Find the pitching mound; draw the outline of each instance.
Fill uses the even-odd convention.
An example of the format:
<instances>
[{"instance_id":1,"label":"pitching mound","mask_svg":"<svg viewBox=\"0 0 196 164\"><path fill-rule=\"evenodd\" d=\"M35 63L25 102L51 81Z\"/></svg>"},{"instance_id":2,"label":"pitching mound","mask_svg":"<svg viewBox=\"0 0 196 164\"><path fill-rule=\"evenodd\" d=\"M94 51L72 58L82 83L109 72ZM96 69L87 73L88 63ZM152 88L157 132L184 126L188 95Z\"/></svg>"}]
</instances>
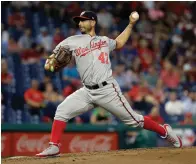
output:
<instances>
[{"instance_id":1,"label":"pitching mound","mask_svg":"<svg viewBox=\"0 0 196 164\"><path fill-rule=\"evenodd\" d=\"M144 149L140 149L121 151L102 152L86 153L68 154L62 155L59 157L54 158L40 159L33 157L15 157L3 159L2 162L4 164L143 164L196 164L196 147L191 147L193 148L172 149L174 148L164 148Z\"/></svg>"}]
</instances>

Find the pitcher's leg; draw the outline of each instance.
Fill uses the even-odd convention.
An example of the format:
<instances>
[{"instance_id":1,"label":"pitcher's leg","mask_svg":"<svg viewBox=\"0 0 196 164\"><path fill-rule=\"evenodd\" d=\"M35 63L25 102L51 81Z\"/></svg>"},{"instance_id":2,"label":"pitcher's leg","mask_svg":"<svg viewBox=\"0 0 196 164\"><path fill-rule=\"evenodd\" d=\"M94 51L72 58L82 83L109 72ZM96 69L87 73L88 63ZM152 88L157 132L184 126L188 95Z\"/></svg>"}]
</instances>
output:
<instances>
[{"instance_id":1,"label":"pitcher's leg","mask_svg":"<svg viewBox=\"0 0 196 164\"><path fill-rule=\"evenodd\" d=\"M110 103L116 104L118 104L119 105L113 108L113 109L110 107L112 111L115 110L116 114L119 118L120 115L120 118L125 124L130 125L136 127L140 127L149 130L157 132L159 135L164 136L166 135L166 132L164 128L152 120L146 117L139 114L134 111L133 110L125 98L122 94L122 93L118 85L113 84L114 93L116 96L116 100L115 98L113 102ZM113 104L109 104L111 105Z\"/></svg>"},{"instance_id":2,"label":"pitcher's leg","mask_svg":"<svg viewBox=\"0 0 196 164\"><path fill-rule=\"evenodd\" d=\"M112 84L111 92L109 93L108 97L111 97L111 101L107 102L109 103L99 104L99 105L106 109L108 111L116 116L123 122L127 125L134 127L143 127L144 123L144 117L141 115L132 110L131 106L129 104L125 98L122 94L119 87Z\"/></svg>"},{"instance_id":3,"label":"pitcher's leg","mask_svg":"<svg viewBox=\"0 0 196 164\"><path fill-rule=\"evenodd\" d=\"M55 143L59 143L60 141L61 135L63 130L64 130L66 122L67 122L71 119L93 108L93 106L91 103L86 90L83 88L81 88L66 98L57 108L52 129L51 138L51 142ZM60 135L60 136L58 135L59 133ZM62 130L59 130L60 129Z\"/></svg>"},{"instance_id":4,"label":"pitcher's leg","mask_svg":"<svg viewBox=\"0 0 196 164\"><path fill-rule=\"evenodd\" d=\"M87 92L84 88L81 88L81 89L75 92L66 98L57 108L57 109L52 127L50 143L50 147L42 152L42 153L37 154L36 156L41 157L54 156L59 154L60 153L59 146L60 141L64 130L65 130L66 122L68 122L70 119L83 113L94 107L89 98Z\"/></svg>"},{"instance_id":5,"label":"pitcher's leg","mask_svg":"<svg viewBox=\"0 0 196 164\"><path fill-rule=\"evenodd\" d=\"M139 127L158 133L162 138L166 138L174 147L180 147L182 146L181 141L178 136L174 133L169 125L160 125L149 118L141 115L132 110L131 106L129 104L123 95L118 85L119 84L113 84L112 89L113 89L113 93L112 90L109 95L107 95L111 97L111 101L107 102L109 103L102 104L98 104L103 107L110 112L116 116L126 124L135 127Z\"/></svg>"},{"instance_id":6,"label":"pitcher's leg","mask_svg":"<svg viewBox=\"0 0 196 164\"><path fill-rule=\"evenodd\" d=\"M88 99L88 96L85 90L83 88L75 92L66 98L57 108L52 128L51 136L51 140L49 140L53 143L59 143L61 138L62 132L65 129L66 123L67 122L71 119L93 108L93 106Z\"/></svg>"},{"instance_id":7,"label":"pitcher's leg","mask_svg":"<svg viewBox=\"0 0 196 164\"><path fill-rule=\"evenodd\" d=\"M56 113L54 119L62 121L67 122L71 119L93 108L93 103L92 105L86 90L83 88L81 88L66 98L57 108Z\"/></svg>"}]
</instances>

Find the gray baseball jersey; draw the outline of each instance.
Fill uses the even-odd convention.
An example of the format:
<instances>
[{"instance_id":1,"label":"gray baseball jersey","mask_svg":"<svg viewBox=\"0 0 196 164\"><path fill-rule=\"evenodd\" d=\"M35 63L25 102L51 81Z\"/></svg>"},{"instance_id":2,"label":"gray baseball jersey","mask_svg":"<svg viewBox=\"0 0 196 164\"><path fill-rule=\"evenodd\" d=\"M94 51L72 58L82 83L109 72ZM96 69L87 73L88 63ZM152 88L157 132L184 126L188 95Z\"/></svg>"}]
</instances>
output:
<instances>
[{"instance_id":1,"label":"gray baseball jersey","mask_svg":"<svg viewBox=\"0 0 196 164\"><path fill-rule=\"evenodd\" d=\"M110 80L112 78L112 74L111 65L109 57L110 52L115 49L116 45L116 41L105 36L97 36L91 37L91 36L87 34L85 35L80 35L72 36L68 38L63 41L53 50L55 54L60 45L61 46L68 46L73 53L72 54L75 58L77 69L80 75L82 82L86 85L93 85L101 83L101 82Z\"/></svg>"},{"instance_id":2,"label":"gray baseball jersey","mask_svg":"<svg viewBox=\"0 0 196 164\"><path fill-rule=\"evenodd\" d=\"M90 35L87 34L83 35L78 35L72 36L68 38L63 41L54 49L54 54L60 46L68 46L73 53L72 54L75 58L77 69L79 73L84 86L66 98L58 107L55 115L55 119L58 120L67 121L74 117L83 113L95 107L96 106L100 106L112 113L119 118L126 124L129 125L142 127L144 118L140 115L133 111L129 104L121 92L119 85L116 81L112 76L111 64L109 57L110 52L115 49L116 45L116 41L105 36L95 36L91 37ZM88 85L92 86L97 84L101 87L97 89L89 89L84 85ZM101 86L100 84L105 81L108 83L106 86Z\"/></svg>"}]
</instances>

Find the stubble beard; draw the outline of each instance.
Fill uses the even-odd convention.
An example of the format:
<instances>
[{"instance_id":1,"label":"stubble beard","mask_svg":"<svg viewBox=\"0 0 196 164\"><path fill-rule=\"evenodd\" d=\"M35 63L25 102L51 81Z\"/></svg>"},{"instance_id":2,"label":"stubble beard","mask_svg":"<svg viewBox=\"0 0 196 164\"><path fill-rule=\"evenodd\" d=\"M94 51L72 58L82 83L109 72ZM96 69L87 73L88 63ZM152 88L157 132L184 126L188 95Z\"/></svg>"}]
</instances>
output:
<instances>
[{"instance_id":1,"label":"stubble beard","mask_svg":"<svg viewBox=\"0 0 196 164\"><path fill-rule=\"evenodd\" d=\"M86 31L82 31L80 30L82 34L89 34L92 29L92 27L91 27L87 29L84 30Z\"/></svg>"}]
</instances>

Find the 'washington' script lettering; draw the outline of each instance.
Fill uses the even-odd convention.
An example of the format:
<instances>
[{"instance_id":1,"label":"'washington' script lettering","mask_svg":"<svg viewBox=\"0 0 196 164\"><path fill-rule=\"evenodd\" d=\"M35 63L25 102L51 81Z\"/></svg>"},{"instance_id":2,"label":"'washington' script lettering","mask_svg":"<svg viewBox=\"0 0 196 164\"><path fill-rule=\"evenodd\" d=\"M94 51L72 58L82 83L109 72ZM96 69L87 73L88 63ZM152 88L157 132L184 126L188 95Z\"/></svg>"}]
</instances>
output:
<instances>
[{"instance_id":1,"label":"'washington' script lettering","mask_svg":"<svg viewBox=\"0 0 196 164\"><path fill-rule=\"evenodd\" d=\"M109 46L108 45L106 41L99 40L98 42L91 42L90 47L91 45L91 49L90 49L87 47L82 48L82 47L77 48L74 52L76 53L76 56L84 56L90 52L91 51L93 51L97 49L101 49L103 47Z\"/></svg>"}]
</instances>

